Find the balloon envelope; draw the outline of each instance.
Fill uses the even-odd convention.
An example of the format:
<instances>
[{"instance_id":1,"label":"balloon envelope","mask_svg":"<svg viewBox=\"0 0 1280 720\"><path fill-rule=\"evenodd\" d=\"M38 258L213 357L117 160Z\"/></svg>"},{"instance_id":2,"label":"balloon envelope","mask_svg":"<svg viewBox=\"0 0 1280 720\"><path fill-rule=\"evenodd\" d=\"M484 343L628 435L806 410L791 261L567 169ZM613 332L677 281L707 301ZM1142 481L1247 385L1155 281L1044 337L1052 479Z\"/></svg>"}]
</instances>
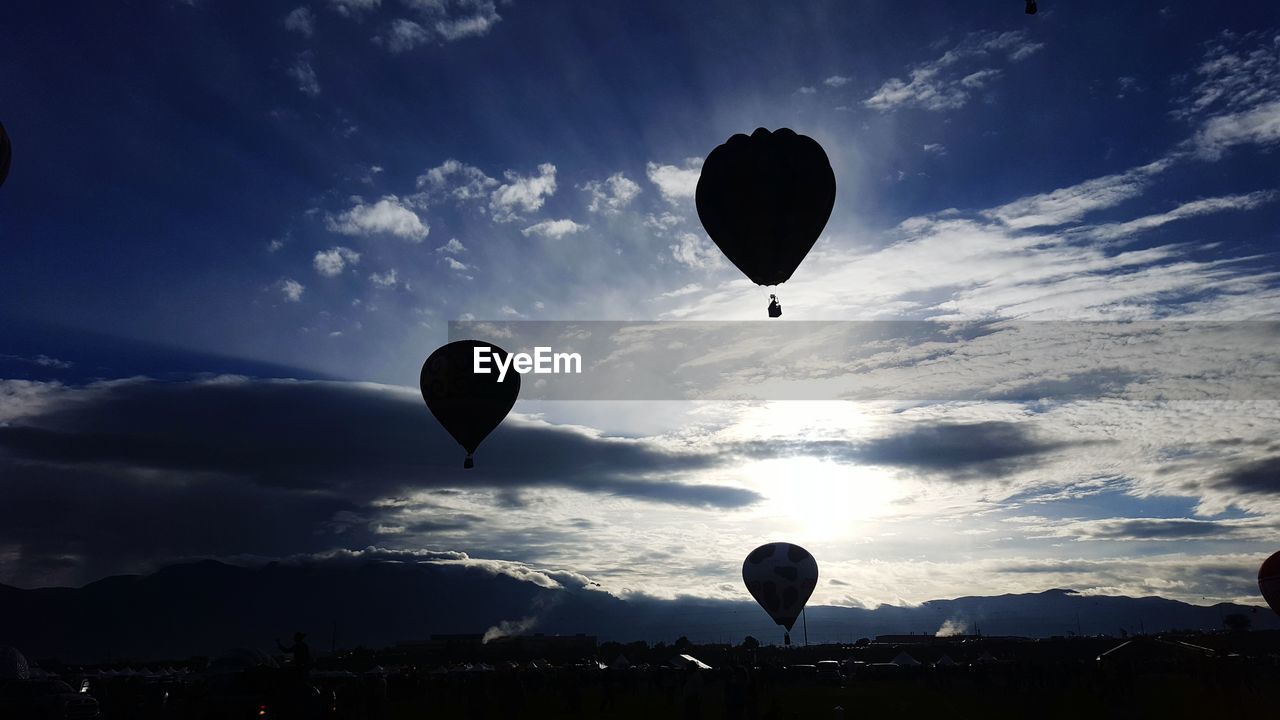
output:
<instances>
[{"instance_id":1,"label":"balloon envelope","mask_svg":"<svg viewBox=\"0 0 1280 720\"><path fill-rule=\"evenodd\" d=\"M420 387L427 406L441 424L469 454L464 467L471 467L471 456L483 440L497 427L510 411L518 397L521 374L510 368L500 383L493 361L487 363L491 373L475 373L475 349L486 348L493 357L507 358L510 354L498 346L482 341L464 340L450 343L437 349L425 361L420 374Z\"/></svg>"},{"instance_id":2,"label":"balloon envelope","mask_svg":"<svg viewBox=\"0 0 1280 720\"><path fill-rule=\"evenodd\" d=\"M835 178L826 153L816 141L784 127L772 132L760 127L750 135L735 134L706 157L697 185L695 198L698 214L706 232L731 262L757 285L776 285L789 279L816 241L831 215L836 194Z\"/></svg>"},{"instance_id":3,"label":"balloon envelope","mask_svg":"<svg viewBox=\"0 0 1280 720\"><path fill-rule=\"evenodd\" d=\"M1261 594L1273 611L1280 615L1280 552L1276 552L1264 561L1259 571L1258 582Z\"/></svg>"},{"instance_id":4,"label":"balloon envelope","mask_svg":"<svg viewBox=\"0 0 1280 720\"><path fill-rule=\"evenodd\" d=\"M790 630L817 585L818 569L815 558L804 548L790 543L778 542L760 546L751 552L744 561L742 570L743 580L749 592L776 623Z\"/></svg>"},{"instance_id":5,"label":"balloon envelope","mask_svg":"<svg viewBox=\"0 0 1280 720\"><path fill-rule=\"evenodd\" d=\"M3 185L7 177L11 161L11 143L9 137L2 124L0 124L0 186Z\"/></svg>"}]
</instances>

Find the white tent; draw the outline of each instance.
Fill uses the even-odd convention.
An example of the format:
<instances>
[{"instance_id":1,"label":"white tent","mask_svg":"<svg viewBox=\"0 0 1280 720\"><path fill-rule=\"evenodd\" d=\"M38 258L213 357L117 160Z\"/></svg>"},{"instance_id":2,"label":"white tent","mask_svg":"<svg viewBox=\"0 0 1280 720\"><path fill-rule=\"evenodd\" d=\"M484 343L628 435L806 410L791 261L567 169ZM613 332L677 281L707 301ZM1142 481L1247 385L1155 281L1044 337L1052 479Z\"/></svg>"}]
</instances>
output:
<instances>
[{"instance_id":1,"label":"white tent","mask_svg":"<svg viewBox=\"0 0 1280 720\"><path fill-rule=\"evenodd\" d=\"M945 654L933 664L937 667L953 667L957 665L957 663L949 657L950 656Z\"/></svg>"},{"instance_id":2,"label":"white tent","mask_svg":"<svg viewBox=\"0 0 1280 720\"><path fill-rule=\"evenodd\" d=\"M914 667L919 666L922 664L903 650L890 662L901 667Z\"/></svg>"},{"instance_id":3,"label":"white tent","mask_svg":"<svg viewBox=\"0 0 1280 720\"><path fill-rule=\"evenodd\" d=\"M713 669L708 665L688 654L681 654L671 660L670 664L675 667L685 669L695 668L702 670L708 670Z\"/></svg>"},{"instance_id":4,"label":"white tent","mask_svg":"<svg viewBox=\"0 0 1280 720\"><path fill-rule=\"evenodd\" d=\"M6 646L0 648L0 679L9 679L26 680L30 678L30 667L24 655L15 648Z\"/></svg>"}]
</instances>

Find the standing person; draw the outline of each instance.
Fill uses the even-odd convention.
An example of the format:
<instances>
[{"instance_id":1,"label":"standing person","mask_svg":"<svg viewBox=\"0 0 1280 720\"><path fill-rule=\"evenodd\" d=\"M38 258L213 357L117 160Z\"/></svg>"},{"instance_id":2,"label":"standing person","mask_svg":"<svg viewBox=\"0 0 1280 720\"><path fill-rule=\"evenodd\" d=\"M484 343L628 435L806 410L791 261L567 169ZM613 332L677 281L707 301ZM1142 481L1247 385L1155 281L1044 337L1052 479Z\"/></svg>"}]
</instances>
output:
<instances>
[{"instance_id":1,"label":"standing person","mask_svg":"<svg viewBox=\"0 0 1280 720\"><path fill-rule=\"evenodd\" d=\"M277 638L276 642L281 652L292 654L294 668L299 675L304 678L309 675L312 665L312 658L310 649L305 640L306 634L298 630L293 637L293 645L286 647Z\"/></svg>"}]
</instances>

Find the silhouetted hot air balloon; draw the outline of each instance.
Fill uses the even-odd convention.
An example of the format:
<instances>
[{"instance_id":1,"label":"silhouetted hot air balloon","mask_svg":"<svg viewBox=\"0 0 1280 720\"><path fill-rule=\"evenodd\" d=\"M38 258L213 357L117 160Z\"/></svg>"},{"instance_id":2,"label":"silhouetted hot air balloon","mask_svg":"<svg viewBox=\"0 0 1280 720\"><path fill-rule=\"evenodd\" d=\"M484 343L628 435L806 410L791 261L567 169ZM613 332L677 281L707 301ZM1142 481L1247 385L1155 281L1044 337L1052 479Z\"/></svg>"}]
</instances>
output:
<instances>
[{"instance_id":1,"label":"silhouetted hot air balloon","mask_svg":"<svg viewBox=\"0 0 1280 720\"><path fill-rule=\"evenodd\" d=\"M1025 11L1026 14L1037 14L1037 6L1035 0L1026 0L1026 4Z\"/></svg>"},{"instance_id":2,"label":"silhouetted hot air balloon","mask_svg":"<svg viewBox=\"0 0 1280 720\"><path fill-rule=\"evenodd\" d=\"M0 186L3 186L8 174L11 162L11 158L12 152L10 139L2 123L0 123Z\"/></svg>"},{"instance_id":3,"label":"silhouetted hot air balloon","mask_svg":"<svg viewBox=\"0 0 1280 720\"><path fill-rule=\"evenodd\" d=\"M1259 569L1258 582L1261 594L1273 611L1280 615L1280 552L1276 552L1266 559Z\"/></svg>"},{"instance_id":4,"label":"silhouetted hot air balloon","mask_svg":"<svg viewBox=\"0 0 1280 720\"><path fill-rule=\"evenodd\" d=\"M513 406L518 396L520 385L520 374L513 369L508 371L500 383L494 362L488 361L489 373L475 373L475 348L487 348L492 357L508 358L509 353L495 345L477 340L462 340L447 344L434 351L425 361L420 374L420 387L427 406L440 423L467 452L464 468L473 468L473 455L481 442L502 422Z\"/></svg>"},{"instance_id":5,"label":"silhouetted hot air balloon","mask_svg":"<svg viewBox=\"0 0 1280 720\"><path fill-rule=\"evenodd\" d=\"M763 545L752 551L744 561L742 571L743 581L752 596L778 625L783 626L790 631L816 586L818 578L818 568L815 558L804 548L790 543L778 542Z\"/></svg>"},{"instance_id":6,"label":"silhouetted hot air balloon","mask_svg":"<svg viewBox=\"0 0 1280 720\"><path fill-rule=\"evenodd\" d=\"M696 207L704 229L729 260L757 285L773 286L787 281L813 246L827 222L834 206L836 190L835 178L826 153L815 140L784 127L772 132L760 127L749 136L737 133L707 155L696 188Z\"/></svg>"}]
</instances>

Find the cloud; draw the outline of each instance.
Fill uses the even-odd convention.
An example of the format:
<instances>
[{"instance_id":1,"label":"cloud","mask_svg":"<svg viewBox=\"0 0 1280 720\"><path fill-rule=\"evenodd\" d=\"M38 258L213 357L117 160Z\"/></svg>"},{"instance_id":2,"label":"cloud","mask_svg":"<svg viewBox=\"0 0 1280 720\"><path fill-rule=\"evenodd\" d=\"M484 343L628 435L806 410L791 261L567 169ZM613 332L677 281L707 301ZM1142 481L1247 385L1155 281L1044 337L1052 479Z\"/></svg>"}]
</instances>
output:
<instances>
[{"instance_id":1,"label":"cloud","mask_svg":"<svg viewBox=\"0 0 1280 720\"><path fill-rule=\"evenodd\" d=\"M524 236L536 235L550 239L561 239L568 235L580 232L589 228L588 225L580 224L568 219L542 221L526 228L521 231Z\"/></svg>"},{"instance_id":2,"label":"cloud","mask_svg":"<svg viewBox=\"0 0 1280 720\"><path fill-rule=\"evenodd\" d=\"M385 33L375 37L375 41L394 53L401 53L431 42L445 43L485 35L502 19L496 9L496 3L489 0L403 0L403 4L417 13L417 21L404 18L393 20Z\"/></svg>"},{"instance_id":3,"label":"cloud","mask_svg":"<svg viewBox=\"0 0 1280 720\"><path fill-rule=\"evenodd\" d=\"M306 286L292 279L287 278L281 280L278 284L279 289L286 301L296 303L300 301Z\"/></svg>"},{"instance_id":4,"label":"cloud","mask_svg":"<svg viewBox=\"0 0 1280 720\"><path fill-rule=\"evenodd\" d=\"M295 32L309 38L314 35L315 14L306 6L300 6L286 15L283 21L284 28L291 32Z\"/></svg>"},{"instance_id":5,"label":"cloud","mask_svg":"<svg viewBox=\"0 0 1280 720\"><path fill-rule=\"evenodd\" d=\"M1020 229L1060 225L1078 220L1091 212L1112 207L1141 194L1150 183L1151 178L1169 168L1176 158L1171 156L1124 172L1088 180L1072 186L1060 188L1050 192L1026 196L984 212L984 216L997 220L1011 228Z\"/></svg>"},{"instance_id":6,"label":"cloud","mask_svg":"<svg viewBox=\"0 0 1280 720\"><path fill-rule=\"evenodd\" d=\"M452 270L460 272L470 270L469 266L451 257L445 258L448 267Z\"/></svg>"},{"instance_id":7,"label":"cloud","mask_svg":"<svg viewBox=\"0 0 1280 720\"><path fill-rule=\"evenodd\" d=\"M675 204L685 200L694 198L703 160L702 158L687 158L684 163L684 168L672 165L662 165L652 162L646 164L646 173L648 178L658 189L662 197L670 203Z\"/></svg>"},{"instance_id":8,"label":"cloud","mask_svg":"<svg viewBox=\"0 0 1280 720\"><path fill-rule=\"evenodd\" d=\"M417 178L417 188L426 193L427 199L446 197L459 201L478 201L487 198L494 187L498 186L498 181L488 176L480 169L450 158L440 165L428 170Z\"/></svg>"},{"instance_id":9,"label":"cloud","mask_svg":"<svg viewBox=\"0 0 1280 720\"><path fill-rule=\"evenodd\" d=\"M970 70L960 68L972 67L972 61L990 61L995 55L1004 55L1008 62L1018 62L1042 48L1043 44L1031 42L1022 30L1003 33L973 33L935 60L918 65L910 69L907 80L893 78L887 81L869 97L863 101L864 106L881 111L887 111L899 108L917 108L932 111L957 109L967 104L974 93L1000 75L999 69L987 67Z\"/></svg>"},{"instance_id":10,"label":"cloud","mask_svg":"<svg viewBox=\"0 0 1280 720\"><path fill-rule=\"evenodd\" d=\"M297 82L299 91L313 97L319 96L321 90L316 73L311 63L312 54L309 50L298 55L287 71L288 75Z\"/></svg>"},{"instance_id":11,"label":"cloud","mask_svg":"<svg viewBox=\"0 0 1280 720\"><path fill-rule=\"evenodd\" d=\"M1010 519L1026 527L1030 538L1067 538L1078 542L1107 541L1141 542L1145 541L1264 540L1275 531L1271 524L1256 518L1224 520L1209 520L1193 518L1116 518L1052 520L1040 517Z\"/></svg>"},{"instance_id":12,"label":"cloud","mask_svg":"<svg viewBox=\"0 0 1280 720\"><path fill-rule=\"evenodd\" d=\"M641 191L640 185L629 179L623 173L619 172L613 174L603 181L591 181L584 184L581 188L588 193L591 198L588 208L589 212L598 213L615 214L626 208Z\"/></svg>"},{"instance_id":13,"label":"cloud","mask_svg":"<svg viewBox=\"0 0 1280 720\"><path fill-rule=\"evenodd\" d=\"M1254 209L1275 200L1280 194L1272 189L1244 194L1202 199L1185 203L1168 212L1146 216L1123 222L1100 225L1086 230L1090 236L1103 240L1111 240L1125 238L1137 233L1156 228L1178 220L1226 211L1237 211Z\"/></svg>"},{"instance_id":14,"label":"cloud","mask_svg":"<svg viewBox=\"0 0 1280 720\"><path fill-rule=\"evenodd\" d=\"M358 201L355 206L336 217L329 217L326 222L329 230L345 235L358 236L385 234L416 243L424 240L429 233L429 226L421 220L417 214L393 195L388 195L370 206Z\"/></svg>"},{"instance_id":15,"label":"cloud","mask_svg":"<svg viewBox=\"0 0 1280 720\"><path fill-rule=\"evenodd\" d=\"M703 270L721 267L724 263L720 251L711 242L701 235L690 232L683 232L676 237L677 242L670 246L672 257L679 263L691 268Z\"/></svg>"},{"instance_id":16,"label":"cloud","mask_svg":"<svg viewBox=\"0 0 1280 720\"><path fill-rule=\"evenodd\" d=\"M538 166L538 176L522 176L510 169L503 174L507 182L496 188L490 196L489 207L493 214L493 219L498 222L508 222L516 219L523 213L534 212L542 208L546 198L556 193L556 166L550 163L543 163Z\"/></svg>"},{"instance_id":17,"label":"cloud","mask_svg":"<svg viewBox=\"0 0 1280 720\"><path fill-rule=\"evenodd\" d=\"M330 7L340 15L344 17L359 18L366 12L377 9L381 4L381 0L329 0Z\"/></svg>"},{"instance_id":18,"label":"cloud","mask_svg":"<svg viewBox=\"0 0 1280 720\"><path fill-rule=\"evenodd\" d=\"M1238 464L1220 473L1217 479L1217 486L1236 492L1251 494L1280 495L1280 457L1271 456Z\"/></svg>"},{"instance_id":19,"label":"cloud","mask_svg":"<svg viewBox=\"0 0 1280 720\"><path fill-rule=\"evenodd\" d=\"M930 143L921 145L921 148L925 153L940 156L945 155L947 151L946 147L939 143Z\"/></svg>"},{"instance_id":20,"label":"cloud","mask_svg":"<svg viewBox=\"0 0 1280 720\"><path fill-rule=\"evenodd\" d=\"M838 88L843 86L852 81L852 78L838 75L833 75L823 80L824 85L831 88Z\"/></svg>"},{"instance_id":21,"label":"cloud","mask_svg":"<svg viewBox=\"0 0 1280 720\"><path fill-rule=\"evenodd\" d=\"M1204 159L1216 160L1229 148L1243 144L1271 145L1280 142L1280 101L1274 101L1243 112L1210 118L1196 134L1193 141L1197 154Z\"/></svg>"},{"instance_id":22,"label":"cloud","mask_svg":"<svg viewBox=\"0 0 1280 720\"><path fill-rule=\"evenodd\" d=\"M609 438L585 429L513 415L484 442L472 472L461 469L462 451L425 408L416 389L350 382L264 380L225 376L189 381L114 380L75 388L44 382L0 430L0 547L17 545L33 557L77 556L79 564L102 568L130 559L157 562L182 554L227 555L242 552L280 554L369 545L379 528L402 527L410 540L414 523L475 514L442 508L454 492L559 490L687 509L745 507L761 499L757 493L734 486L689 482L689 475L723 463L717 455L670 448L656 441Z\"/></svg>"},{"instance_id":23,"label":"cloud","mask_svg":"<svg viewBox=\"0 0 1280 720\"><path fill-rule=\"evenodd\" d=\"M466 247L459 241L455 238L451 238L446 244L436 249L436 252L456 255L466 251Z\"/></svg>"},{"instance_id":24,"label":"cloud","mask_svg":"<svg viewBox=\"0 0 1280 720\"><path fill-rule=\"evenodd\" d=\"M387 49L393 53L399 53L406 52L420 45L428 43L431 39L431 35L426 28L411 20L400 18L392 21L385 35L378 36L377 40L386 45Z\"/></svg>"},{"instance_id":25,"label":"cloud","mask_svg":"<svg viewBox=\"0 0 1280 720\"><path fill-rule=\"evenodd\" d=\"M809 95L816 94L817 91L815 87L809 86L801 86L796 92L803 95Z\"/></svg>"},{"instance_id":26,"label":"cloud","mask_svg":"<svg viewBox=\"0 0 1280 720\"><path fill-rule=\"evenodd\" d=\"M360 254L346 247L337 246L325 251L320 251L316 253L313 259L314 266L318 273L326 277L335 277L341 274L347 265L354 265L359 262Z\"/></svg>"},{"instance_id":27,"label":"cloud","mask_svg":"<svg viewBox=\"0 0 1280 720\"><path fill-rule=\"evenodd\" d=\"M399 282L397 271L393 268L382 274L374 273L370 275L371 282L376 286L383 289L394 288Z\"/></svg>"}]
</instances>

